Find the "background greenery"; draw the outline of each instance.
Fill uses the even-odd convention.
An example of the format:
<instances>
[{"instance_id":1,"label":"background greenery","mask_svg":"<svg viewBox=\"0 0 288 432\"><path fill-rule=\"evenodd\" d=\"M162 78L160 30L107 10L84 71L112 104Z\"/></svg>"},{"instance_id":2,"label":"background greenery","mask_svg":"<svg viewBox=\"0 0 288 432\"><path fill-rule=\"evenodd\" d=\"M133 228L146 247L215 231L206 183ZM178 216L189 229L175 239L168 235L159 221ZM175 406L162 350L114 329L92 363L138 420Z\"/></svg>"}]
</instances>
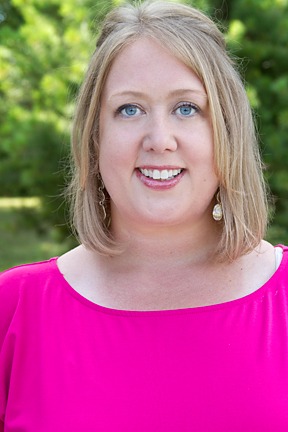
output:
<instances>
[{"instance_id":1,"label":"background greenery","mask_svg":"<svg viewBox=\"0 0 288 432\"><path fill-rule=\"evenodd\" d=\"M70 122L73 111L74 100L92 51L99 26L108 10L123 1L115 0L2 0L0 7L0 194L0 270L18 263L44 259L63 252L75 243L65 224L67 209L61 196L65 182L69 145ZM247 91L256 115L263 157L267 167L266 175L275 199L275 216L267 237L274 243L288 243L288 148L287 144L288 118L288 0L192 0L186 2L201 8L217 20L225 33L230 50L239 60L239 66L245 80ZM38 197L33 202L28 197Z\"/></svg>"}]
</instances>

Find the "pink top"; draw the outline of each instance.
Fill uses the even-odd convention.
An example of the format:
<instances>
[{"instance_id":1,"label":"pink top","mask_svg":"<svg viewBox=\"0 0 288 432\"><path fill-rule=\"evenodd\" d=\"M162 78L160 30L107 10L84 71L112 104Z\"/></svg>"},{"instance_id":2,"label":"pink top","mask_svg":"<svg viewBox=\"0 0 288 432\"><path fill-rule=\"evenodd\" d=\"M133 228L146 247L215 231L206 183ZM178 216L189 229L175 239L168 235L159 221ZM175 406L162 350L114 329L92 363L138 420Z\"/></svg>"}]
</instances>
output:
<instances>
[{"instance_id":1,"label":"pink top","mask_svg":"<svg viewBox=\"0 0 288 432\"><path fill-rule=\"evenodd\" d=\"M288 432L288 248L284 248L283 259L277 271L267 283L255 292L243 298L218 305L169 311L122 311L99 306L84 298L68 284L58 270L55 258L45 262L22 266L3 273L0 280L0 431L11 432L188 432L281 432Z\"/></svg>"}]
</instances>

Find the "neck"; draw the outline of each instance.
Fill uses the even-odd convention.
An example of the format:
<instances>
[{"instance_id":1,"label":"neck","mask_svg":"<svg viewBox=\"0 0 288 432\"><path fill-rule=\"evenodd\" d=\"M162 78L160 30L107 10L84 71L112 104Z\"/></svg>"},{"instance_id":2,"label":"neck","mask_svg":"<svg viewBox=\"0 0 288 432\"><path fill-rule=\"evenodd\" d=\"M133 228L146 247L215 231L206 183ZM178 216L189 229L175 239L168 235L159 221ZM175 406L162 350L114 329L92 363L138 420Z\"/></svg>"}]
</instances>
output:
<instances>
[{"instance_id":1,"label":"neck","mask_svg":"<svg viewBox=\"0 0 288 432\"><path fill-rule=\"evenodd\" d=\"M219 225L213 221L209 222L202 221L197 224L186 226L148 226L139 228L130 224L128 228L125 224L112 225L113 237L125 245L125 250L123 254L114 258L113 261L117 259L122 266L125 262L131 266L161 267L161 263L166 268L170 265L186 265L206 263L210 262L213 258L219 241L220 231Z\"/></svg>"}]
</instances>

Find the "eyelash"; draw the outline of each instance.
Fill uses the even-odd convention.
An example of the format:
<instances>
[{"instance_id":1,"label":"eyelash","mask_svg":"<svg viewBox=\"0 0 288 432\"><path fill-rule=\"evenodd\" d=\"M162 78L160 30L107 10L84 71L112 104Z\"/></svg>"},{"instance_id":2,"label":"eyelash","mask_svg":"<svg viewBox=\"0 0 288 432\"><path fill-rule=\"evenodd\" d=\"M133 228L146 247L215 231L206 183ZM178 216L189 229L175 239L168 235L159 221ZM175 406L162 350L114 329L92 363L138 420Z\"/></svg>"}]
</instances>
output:
<instances>
[{"instance_id":1,"label":"eyelash","mask_svg":"<svg viewBox=\"0 0 288 432\"><path fill-rule=\"evenodd\" d=\"M179 109L183 107L187 107L193 109L194 111L193 113L186 116L182 114L183 117L192 117L196 114L200 112L200 110L198 106L190 102L182 102L175 107L172 112L177 115L176 112ZM125 104L116 109L116 115L120 115L124 117L124 118L135 117L135 115L128 116L130 115L127 114L123 114L123 110L124 110L128 108L134 108L140 110L143 114L144 110L137 105L135 104Z\"/></svg>"},{"instance_id":2,"label":"eyelash","mask_svg":"<svg viewBox=\"0 0 288 432\"><path fill-rule=\"evenodd\" d=\"M125 104L121 106L116 110L116 115L120 115L124 117L125 118L133 117L135 116L130 116L126 114L126 115L122 112L123 110L128 108L130 107L135 108L141 111L142 113L143 111L138 105L134 104Z\"/></svg>"},{"instance_id":3,"label":"eyelash","mask_svg":"<svg viewBox=\"0 0 288 432\"><path fill-rule=\"evenodd\" d=\"M194 111L194 113L187 116L184 115L184 117L192 117L196 114L200 112L200 110L198 106L190 102L182 102L173 110L174 114L180 108L185 107L192 108Z\"/></svg>"}]
</instances>

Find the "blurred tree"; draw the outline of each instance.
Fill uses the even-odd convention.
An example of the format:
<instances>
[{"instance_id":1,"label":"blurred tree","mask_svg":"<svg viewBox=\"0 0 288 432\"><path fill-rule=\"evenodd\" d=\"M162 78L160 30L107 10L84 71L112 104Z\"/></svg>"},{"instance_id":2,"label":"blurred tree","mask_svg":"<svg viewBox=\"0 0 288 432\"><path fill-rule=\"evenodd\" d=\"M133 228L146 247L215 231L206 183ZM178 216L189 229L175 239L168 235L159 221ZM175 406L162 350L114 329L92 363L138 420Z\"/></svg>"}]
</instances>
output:
<instances>
[{"instance_id":1,"label":"blurred tree","mask_svg":"<svg viewBox=\"0 0 288 432\"><path fill-rule=\"evenodd\" d=\"M0 7L0 99L0 134L1 138L0 149L0 188L2 196L41 196L43 200L44 215L49 215L50 222L63 224L65 207L61 195L64 186L65 165L69 151L70 118L73 111L74 99L94 45L93 33L97 31L97 25L113 4L112 0L97 1L97 7L94 0L4 0Z\"/></svg>"},{"instance_id":2,"label":"blurred tree","mask_svg":"<svg viewBox=\"0 0 288 432\"><path fill-rule=\"evenodd\" d=\"M228 30L227 39L232 51L241 59L242 73L245 79L247 91L252 106L254 110L258 128L263 157L267 167L266 175L275 201L275 215L273 228L270 233L272 241L288 241L288 148L287 144L288 128L288 64L287 60L288 52L288 4L287 0L232 0L221 1L219 3L225 11L223 15Z\"/></svg>"}]
</instances>

